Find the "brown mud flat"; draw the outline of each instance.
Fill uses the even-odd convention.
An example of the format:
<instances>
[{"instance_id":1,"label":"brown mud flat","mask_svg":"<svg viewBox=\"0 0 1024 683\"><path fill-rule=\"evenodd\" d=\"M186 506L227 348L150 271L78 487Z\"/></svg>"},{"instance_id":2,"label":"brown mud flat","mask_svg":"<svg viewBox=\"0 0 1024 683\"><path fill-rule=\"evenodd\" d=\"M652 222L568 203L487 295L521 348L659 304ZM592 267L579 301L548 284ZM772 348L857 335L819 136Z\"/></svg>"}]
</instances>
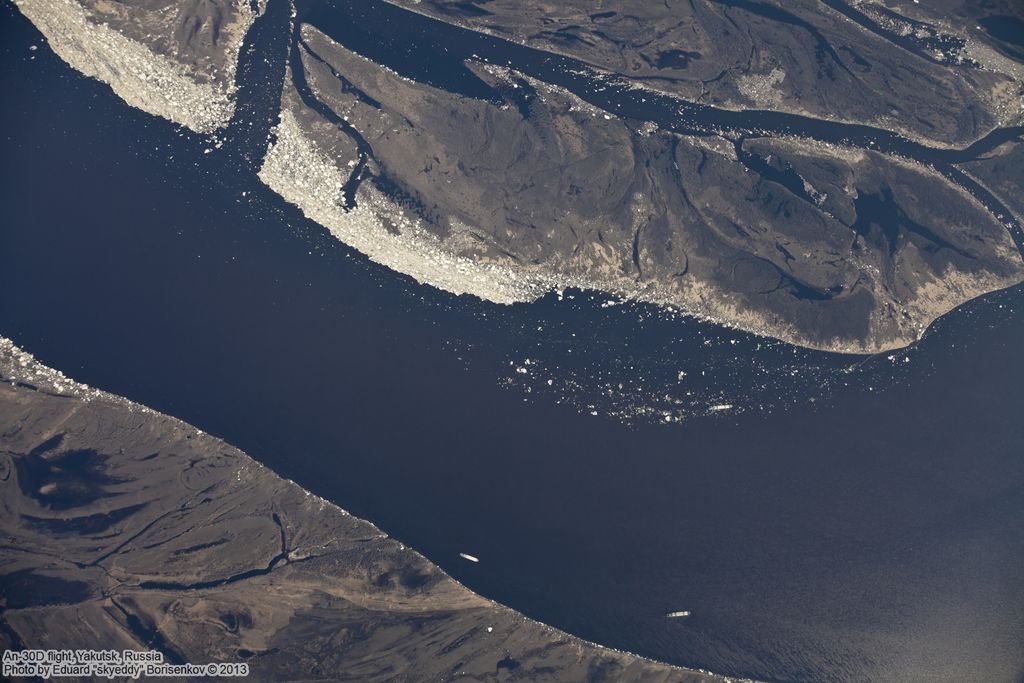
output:
<instances>
[{"instance_id":1,"label":"brown mud flat","mask_svg":"<svg viewBox=\"0 0 1024 683\"><path fill-rule=\"evenodd\" d=\"M370 9L397 12L403 21L372 29L399 34L401 24L420 21L465 35L487 34L573 58L601 90L604 76L624 81L640 99L655 91L721 113L795 116L804 125L825 122L918 141L927 154L915 159L873 144L751 128L679 133L670 123L637 120L588 104L577 91L465 55L459 66L486 96L474 97L406 77L331 38L331 21L355 22L351 7L327 7L321 15L300 12L267 30L291 47L266 53L279 75L287 69L283 91L273 86L273 145L260 140L260 179L340 240L387 267L444 290L501 303L535 300L546 292L571 287L604 291L809 348L848 353L874 353L912 345L936 319L969 300L1024 280L1019 241L1015 140L988 151L989 141L1013 135L1024 116L1024 67L1014 46L980 27L1015 10L1001 1L981 15L952 0L947 5L973 22L963 29L908 4L897 12L873 3L797 2L781 5L741 0L674 6L619 0L596 9L584 3L391 1ZM219 1L172 4L159 0L128 5L67 0L16 0L59 56L84 73L106 81L127 103L201 131L231 136L236 104L245 105L245 59L259 59L260 21L292 6ZM442 46L417 40L417 49L448 53Z\"/></svg>"}]
</instances>

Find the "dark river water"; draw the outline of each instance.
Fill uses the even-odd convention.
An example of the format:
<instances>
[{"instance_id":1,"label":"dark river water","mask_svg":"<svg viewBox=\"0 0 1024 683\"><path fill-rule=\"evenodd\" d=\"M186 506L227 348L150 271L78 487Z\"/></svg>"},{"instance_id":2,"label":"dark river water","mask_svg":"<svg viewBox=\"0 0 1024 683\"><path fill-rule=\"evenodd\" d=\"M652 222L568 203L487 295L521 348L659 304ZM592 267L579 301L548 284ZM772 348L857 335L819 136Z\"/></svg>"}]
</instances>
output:
<instances>
[{"instance_id":1,"label":"dark river water","mask_svg":"<svg viewBox=\"0 0 1024 683\"><path fill-rule=\"evenodd\" d=\"M262 187L252 173L252 143L213 149L211 143L124 105L106 87L72 72L50 53L35 30L7 3L1 8L0 79L6 98L1 111L0 332L69 376L175 415L240 447L276 471L386 529L480 593L582 637L670 662L767 680L1016 681L1024 674L1024 294L1020 287L977 300L941 320L920 344L904 352L863 359L810 352L583 292L505 308L437 292L368 262ZM665 619L670 610L691 610L688 620ZM459 551L480 557L479 565L459 560Z\"/></svg>"}]
</instances>

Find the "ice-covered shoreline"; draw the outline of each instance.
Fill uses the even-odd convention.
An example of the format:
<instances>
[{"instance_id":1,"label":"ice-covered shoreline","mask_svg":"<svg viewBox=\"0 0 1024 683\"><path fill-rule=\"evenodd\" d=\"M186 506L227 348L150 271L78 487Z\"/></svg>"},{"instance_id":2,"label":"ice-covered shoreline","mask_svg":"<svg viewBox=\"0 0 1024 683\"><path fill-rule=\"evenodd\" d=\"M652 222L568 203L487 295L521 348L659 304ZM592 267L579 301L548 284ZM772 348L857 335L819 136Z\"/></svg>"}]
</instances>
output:
<instances>
[{"instance_id":1,"label":"ice-covered shoreline","mask_svg":"<svg viewBox=\"0 0 1024 683\"><path fill-rule=\"evenodd\" d=\"M227 124L234 112L234 72L242 39L257 16L245 2L238 2L234 9L239 15L240 23L226 48L229 73L222 82L196 74L190 68L102 23L81 4L73 0L15 0L15 4L45 37L53 51L71 67L110 86L113 91L128 104L151 114L165 118L199 133L211 133Z\"/></svg>"}]
</instances>

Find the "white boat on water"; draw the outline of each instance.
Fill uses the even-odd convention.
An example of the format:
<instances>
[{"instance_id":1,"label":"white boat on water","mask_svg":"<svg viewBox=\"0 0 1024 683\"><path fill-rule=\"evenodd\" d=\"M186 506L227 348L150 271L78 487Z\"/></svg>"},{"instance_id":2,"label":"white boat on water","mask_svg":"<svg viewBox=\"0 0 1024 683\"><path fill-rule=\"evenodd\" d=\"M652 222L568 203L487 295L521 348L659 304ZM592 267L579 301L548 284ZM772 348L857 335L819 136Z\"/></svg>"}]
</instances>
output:
<instances>
[{"instance_id":1,"label":"white boat on water","mask_svg":"<svg viewBox=\"0 0 1024 683\"><path fill-rule=\"evenodd\" d=\"M459 556L464 559L474 563L479 563L479 559L475 556L459 552Z\"/></svg>"},{"instance_id":2,"label":"white boat on water","mask_svg":"<svg viewBox=\"0 0 1024 683\"><path fill-rule=\"evenodd\" d=\"M666 616L668 618L684 618L690 616L692 612L686 611L673 611L667 613Z\"/></svg>"}]
</instances>

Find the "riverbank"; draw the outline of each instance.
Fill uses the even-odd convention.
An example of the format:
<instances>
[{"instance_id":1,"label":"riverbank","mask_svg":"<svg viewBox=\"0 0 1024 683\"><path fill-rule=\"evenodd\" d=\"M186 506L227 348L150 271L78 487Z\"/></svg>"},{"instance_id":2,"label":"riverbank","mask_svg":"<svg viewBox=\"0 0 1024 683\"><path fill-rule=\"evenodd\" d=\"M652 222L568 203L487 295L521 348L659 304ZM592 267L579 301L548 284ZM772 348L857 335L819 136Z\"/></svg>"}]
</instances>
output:
<instances>
[{"instance_id":1,"label":"riverbank","mask_svg":"<svg viewBox=\"0 0 1024 683\"><path fill-rule=\"evenodd\" d=\"M534 680L589 680L705 683L730 680L663 664L582 641L472 593L418 553L363 520L281 478L230 445L187 424L117 396L82 385L41 364L6 339L0 338L0 410L4 510L0 526L10 542L0 553L6 575L0 640L5 648L111 649L160 649L171 663L248 662L254 680L450 680L491 680L505 671Z\"/></svg>"}]
</instances>

